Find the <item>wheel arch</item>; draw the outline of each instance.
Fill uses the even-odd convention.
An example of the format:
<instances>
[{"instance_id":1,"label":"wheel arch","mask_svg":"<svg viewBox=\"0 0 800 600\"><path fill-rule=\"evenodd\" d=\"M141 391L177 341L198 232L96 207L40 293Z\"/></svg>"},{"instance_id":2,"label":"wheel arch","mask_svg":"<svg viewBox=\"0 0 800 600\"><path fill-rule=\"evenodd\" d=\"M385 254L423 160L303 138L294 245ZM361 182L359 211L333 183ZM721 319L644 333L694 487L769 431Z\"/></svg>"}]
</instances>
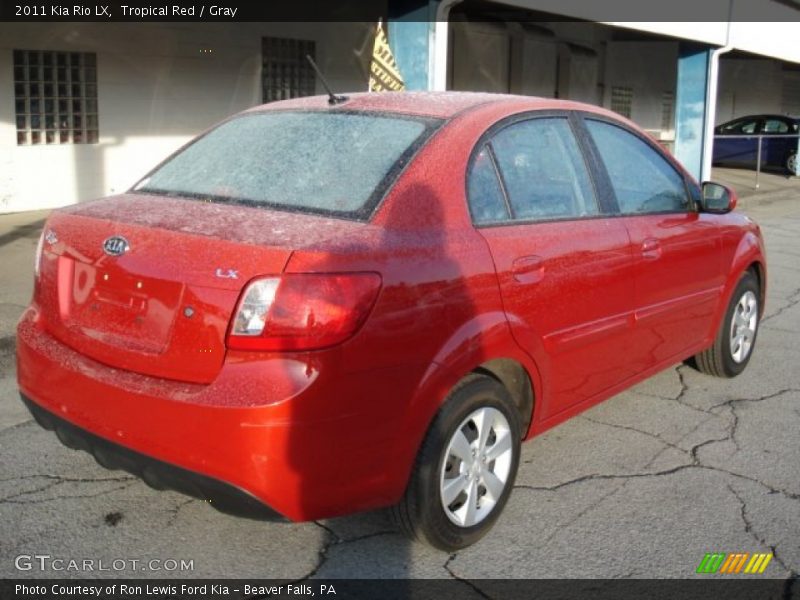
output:
<instances>
[{"instance_id":1,"label":"wheel arch","mask_svg":"<svg viewBox=\"0 0 800 600\"><path fill-rule=\"evenodd\" d=\"M533 429L535 410L540 404L542 381L538 367L527 353L523 352L512 336L505 313L497 311L476 316L468 322L463 324L441 348L429 365L418 386L417 391L408 406L404 421L396 441L394 454L402 468L393 479L388 495L395 501L399 499L405 489L414 462L427 432L437 413L455 387L465 378L476 373L488 376L500 382L509 392L520 411L522 440L529 438Z\"/></svg>"},{"instance_id":2,"label":"wheel arch","mask_svg":"<svg viewBox=\"0 0 800 600\"><path fill-rule=\"evenodd\" d=\"M764 248L761 238L753 231L748 231L740 240L728 267L725 281L712 322L712 327L708 334L708 339L713 340L720 325L735 288L743 274L749 271L753 272L758 281L760 293L759 303L760 317L763 313L765 304L767 281L767 273Z\"/></svg>"},{"instance_id":3,"label":"wheel arch","mask_svg":"<svg viewBox=\"0 0 800 600\"><path fill-rule=\"evenodd\" d=\"M533 418L535 407L535 396L532 382L527 370L520 362L511 358L496 358L485 362L474 368L470 373L484 374L493 378L503 385L510 394L519 414L523 438L527 437Z\"/></svg>"},{"instance_id":4,"label":"wheel arch","mask_svg":"<svg viewBox=\"0 0 800 600\"><path fill-rule=\"evenodd\" d=\"M443 344L436 355L420 389L424 404L428 405L425 431L454 387L463 379L473 373L483 373L499 381L509 392L520 412L523 439L528 439L533 421L535 407L542 397L543 384L540 370L531 356L520 348L512 334L507 314L501 311L494 311L475 316L456 330L449 340Z\"/></svg>"},{"instance_id":5,"label":"wheel arch","mask_svg":"<svg viewBox=\"0 0 800 600\"><path fill-rule=\"evenodd\" d=\"M757 280L759 288L759 319L763 318L766 296L766 273L764 264L757 260L755 260L745 269L753 273Z\"/></svg>"}]
</instances>

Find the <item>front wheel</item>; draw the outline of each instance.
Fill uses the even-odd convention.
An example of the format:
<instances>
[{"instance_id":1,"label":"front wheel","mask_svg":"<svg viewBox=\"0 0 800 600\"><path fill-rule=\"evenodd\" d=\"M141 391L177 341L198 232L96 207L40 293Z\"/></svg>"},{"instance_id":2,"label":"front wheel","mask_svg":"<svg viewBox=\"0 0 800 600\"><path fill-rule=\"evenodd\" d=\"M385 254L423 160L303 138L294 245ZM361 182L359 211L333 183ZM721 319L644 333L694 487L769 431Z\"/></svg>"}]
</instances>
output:
<instances>
[{"instance_id":1,"label":"front wheel","mask_svg":"<svg viewBox=\"0 0 800 600\"><path fill-rule=\"evenodd\" d=\"M798 175L797 168L797 152L793 152L787 159L786 164L786 168L790 175Z\"/></svg>"},{"instance_id":2,"label":"front wheel","mask_svg":"<svg viewBox=\"0 0 800 600\"><path fill-rule=\"evenodd\" d=\"M431 424L419 453L404 497L393 510L395 521L406 534L442 550L454 551L473 544L489 531L501 513L513 486L519 462L521 433L519 414L506 388L493 378L483 375L470 375L455 387Z\"/></svg>"},{"instance_id":3,"label":"front wheel","mask_svg":"<svg viewBox=\"0 0 800 600\"><path fill-rule=\"evenodd\" d=\"M756 340L760 314L759 300L760 296L757 279L751 271L747 271L741 277L734 291L713 345L706 350L695 356L696 365L700 371L714 376L731 378L741 373L747 365L751 357Z\"/></svg>"}]
</instances>

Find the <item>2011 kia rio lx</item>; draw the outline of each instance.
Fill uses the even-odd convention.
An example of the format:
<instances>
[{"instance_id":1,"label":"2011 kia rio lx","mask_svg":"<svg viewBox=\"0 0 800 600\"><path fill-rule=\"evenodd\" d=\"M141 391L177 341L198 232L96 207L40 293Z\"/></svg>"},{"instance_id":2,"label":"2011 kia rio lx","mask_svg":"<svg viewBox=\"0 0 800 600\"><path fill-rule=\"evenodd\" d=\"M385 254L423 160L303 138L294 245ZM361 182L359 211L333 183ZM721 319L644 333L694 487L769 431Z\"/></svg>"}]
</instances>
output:
<instances>
[{"instance_id":1,"label":"2011 kia rio lx","mask_svg":"<svg viewBox=\"0 0 800 600\"><path fill-rule=\"evenodd\" d=\"M40 423L70 446L89 450L103 466L128 469L156 488L172 488L210 500L214 507L252 516L278 513L292 520L309 520L390 505L403 530L442 549L457 549L473 543L495 523L513 487L522 442L674 363L693 357L700 371L723 377L739 375L751 358L765 293L765 256L760 230L749 218L731 211L737 201L731 190L710 182L700 186L637 126L602 108L558 100L466 93L355 94L334 104L319 96L260 106L222 122L167 159L127 193L54 211L46 223L36 256L34 297L18 326L18 380L23 399Z\"/></svg>"}]
</instances>

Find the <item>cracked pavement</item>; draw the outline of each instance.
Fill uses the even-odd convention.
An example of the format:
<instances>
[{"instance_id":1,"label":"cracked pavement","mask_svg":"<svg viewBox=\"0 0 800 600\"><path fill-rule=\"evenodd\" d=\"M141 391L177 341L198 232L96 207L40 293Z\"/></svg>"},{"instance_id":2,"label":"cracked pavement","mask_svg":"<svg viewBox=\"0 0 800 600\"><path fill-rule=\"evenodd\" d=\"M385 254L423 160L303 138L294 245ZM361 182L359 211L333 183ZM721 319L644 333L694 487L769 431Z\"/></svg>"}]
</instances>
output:
<instances>
[{"instance_id":1,"label":"cracked pavement","mask_svg":"<svg viewBox=\"0 0 800 600\"><path fill-rule=\"evenodd\" d=\"M304 579L308 577L447 578L451 579L569 577L619 578L692 577L705 552L774 552L773 560L762 577L785 579L785 597L800 596L800 368L800 245L800 182L793 180L789 192L762 196L741 208L761 223L767 241L769 280L767 307L752 361L744 374L733 380L712 379L684 365L675 366L525 444L515 490L492 533L476 545L452 556L408 541L398 534L383 511L303 524L257 522L221 515L197 500L169 492L156 492L128 474L104 470L86 453L70 451L32 421L19 402L14 385L13 344L7 324L28 300L24 282L16 293L0 290L0 409L0 576L89 576L93 573L16 572L13 558L20 554L46 554L61 558L194 560L193 572L121 571L120 575ZM29 228L0 248L4 283L15 269L27 270L36 240L37 228ZM464 584L466 597L481 596L480 587Z\"/></svg>"}]
</instances>

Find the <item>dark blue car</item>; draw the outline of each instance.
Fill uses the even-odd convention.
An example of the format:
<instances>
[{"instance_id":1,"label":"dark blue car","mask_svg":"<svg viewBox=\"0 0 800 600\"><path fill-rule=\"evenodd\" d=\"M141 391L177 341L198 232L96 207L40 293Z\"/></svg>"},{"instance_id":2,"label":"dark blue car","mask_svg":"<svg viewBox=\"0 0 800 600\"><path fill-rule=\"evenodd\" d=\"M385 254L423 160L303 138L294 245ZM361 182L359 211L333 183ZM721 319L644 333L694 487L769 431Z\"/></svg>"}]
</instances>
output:
<instances>
[{"instance_id":1,"label":"dark blue car","mask_svg":"<svg viewBox=\"0 0 800 600\"><path fill-rule=\"evenodd\" d=\"M800 118L777 115L753 115L739 118L716 127L713 150L713 164L723 166L756 167L758 151L758 136L762 134L761 168L770 167L784 169L793 174L795 173L798 145L798 137L785 137L791 135L796 136L800 130Z\"/></svg>"}]
</instances>

